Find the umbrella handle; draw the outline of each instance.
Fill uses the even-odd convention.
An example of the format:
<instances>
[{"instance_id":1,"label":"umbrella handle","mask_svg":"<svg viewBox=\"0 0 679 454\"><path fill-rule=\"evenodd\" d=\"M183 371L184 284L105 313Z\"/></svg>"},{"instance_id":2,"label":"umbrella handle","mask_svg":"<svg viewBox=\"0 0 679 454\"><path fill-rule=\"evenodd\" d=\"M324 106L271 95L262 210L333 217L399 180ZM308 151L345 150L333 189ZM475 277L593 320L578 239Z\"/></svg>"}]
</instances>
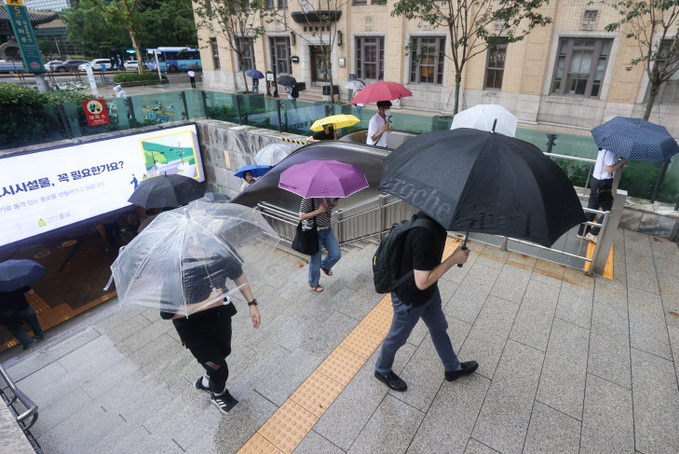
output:
<instances>
[{"instance_id":1,"label":"umbrella handle","mask_svg":"<svg viewBox=\"0 0 679 454\"><path fill-rule=\"evenodd\" d=\"M463 241L463 243L461 247L462 250L466 250L468 249L466 245L467 243L468 236L468 232L466 232L465 237ZM458 267L461 268L463 267L463 264L457 264Z\"/></svg>"}]
</instances>

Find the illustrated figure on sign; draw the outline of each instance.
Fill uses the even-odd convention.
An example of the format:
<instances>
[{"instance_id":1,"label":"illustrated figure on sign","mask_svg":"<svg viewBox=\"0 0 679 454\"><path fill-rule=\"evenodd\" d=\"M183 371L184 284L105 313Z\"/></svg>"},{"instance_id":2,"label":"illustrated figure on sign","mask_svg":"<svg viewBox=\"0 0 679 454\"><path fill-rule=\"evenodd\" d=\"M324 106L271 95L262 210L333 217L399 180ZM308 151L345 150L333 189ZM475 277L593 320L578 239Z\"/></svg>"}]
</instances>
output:
<instances>
[{"instance_id":1,"label":"illustrated figure on sign","mask_svg":"<svg viewBox=\"0 0 679 454\"><path fill-rule=\"evenodd\" d=\"M135 191L138 185L138 181L135 175L133 174L132 176L133 178L131 182L129 183L134 185L134 186Z\"/></svg>"}]
</instances>

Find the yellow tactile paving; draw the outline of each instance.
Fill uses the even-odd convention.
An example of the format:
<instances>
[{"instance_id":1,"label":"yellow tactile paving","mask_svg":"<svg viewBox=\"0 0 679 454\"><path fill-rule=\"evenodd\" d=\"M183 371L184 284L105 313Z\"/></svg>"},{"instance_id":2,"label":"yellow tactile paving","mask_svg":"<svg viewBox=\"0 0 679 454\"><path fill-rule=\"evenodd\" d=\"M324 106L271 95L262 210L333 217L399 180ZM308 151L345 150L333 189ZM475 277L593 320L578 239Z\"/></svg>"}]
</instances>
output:
<instances>
[{"instance_id":1,"label":"yellow tactile paving","mask_svg":"<svg viewBox=\"0 0 679 454\"><path fill-rule=\"evenodd\" d=\"M291 400L287 400L257 432L259 434L276 447L285 453L291 453L312 428L319 419L310 412Z\"/></svg>"},{"instance_id":2,"label":"yellow tactile paving","mask_svg":"<svg viewBox=\"0 0 679 454\"><path fill-rule=\"evenodd\" d=\"M312 413L319 419L345 387L335 380L316 370L293 394L290 399Z\"/></svg>"},{"instance_id":3,"label":"yellow tactile paving","mask_svg":"<svg viewBox=\"0 0 679 454\"><path fill-rule=\"evenodd\" d=\"M611 246L611 248L605 267L602 277L609 279L613 279L613 266L614 250L614 246ZM595 247L595 244L591 242L588 242L587 257L591 259L593 255ZM590 262L586 262L584 267L584 271L587 272L590 267Z\"/></svg>"},{"instance_id":4,"label":"yellow tactile paving","mask_svg":"<svg viewBox=\"0 0 679 454\"><path fill-rule=\"evenodd\" d=\"M271 443L259 434L257 433L247 441L248 442L237 452L244 454L280 454L284 452L277 448Z\"/></svg>"},{"instance_id":5,"label":"yellow tactile paving","mask_svg":"<svg viewBox=\"0 0 679 454\"><path fill-rule=\"evenodd\" d=\"M381 343L385 336L369 328L361 323L340 343L340 346L366 359L368 359Z\"/></svg>"},{"instance_id":6,"label":"yellow tactile paving","mask_svg":"<svg viewBox=\"0 0 679 454\"><path fill-rule=\"evenodd\" d=\"M342 347L337 347L321 364L316 370L346 386L355 375L365 362L364 358Z\"/></svg>"},{"instance_id":7,"label":"yellow tactile paving","mask_svg":"<svg viewBox=\"0 0 679 454\"><path fill-rule=\"evenodd\" d=\"M385 310L382 308L375 308L367 315L361 323L363 325L367 328L372 330L384 337L388 332L393 314L393 308L389 311Z\"/></svg>"}]
</instances>

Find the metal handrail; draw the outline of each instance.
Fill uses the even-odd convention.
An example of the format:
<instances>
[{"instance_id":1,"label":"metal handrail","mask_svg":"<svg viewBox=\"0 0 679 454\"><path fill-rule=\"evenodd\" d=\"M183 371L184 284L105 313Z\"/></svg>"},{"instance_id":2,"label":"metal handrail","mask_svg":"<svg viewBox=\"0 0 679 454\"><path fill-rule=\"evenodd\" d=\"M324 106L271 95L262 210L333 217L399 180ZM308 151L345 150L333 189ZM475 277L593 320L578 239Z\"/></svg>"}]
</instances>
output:
<instances>
[{"instance_id":1,"label":"metal handrail","mask_svg":"<svg viewBox=\"0 0 679 454\"><path fill-rule=\"evenodd\" d=\"M21 390L17 388L15 384L11 379L2 365L0 363L0 375L7 384L14 396L13 398L6 397L8 406L12 408L16 414L16 419L23 431L28 430L36 421L38 417L38 411L39 407L25 394ZM14 408L13 405L18 399L27 410L23 414L18 414ZM30 416L30 420L26 421Z\"/></svg>"}]
</instances>

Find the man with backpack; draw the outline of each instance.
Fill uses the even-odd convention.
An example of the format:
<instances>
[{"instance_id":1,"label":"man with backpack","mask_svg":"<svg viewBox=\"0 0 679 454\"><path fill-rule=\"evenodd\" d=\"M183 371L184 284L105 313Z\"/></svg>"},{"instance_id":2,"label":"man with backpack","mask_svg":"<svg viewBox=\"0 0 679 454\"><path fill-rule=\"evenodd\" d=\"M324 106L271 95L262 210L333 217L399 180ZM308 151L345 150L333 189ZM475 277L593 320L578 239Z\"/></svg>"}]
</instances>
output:
<instances>
[{"instance_id":1,"label":"man with backpack","mask_svg":"<svg viewBox=\"0 0 679 454\"><path fill-rule=\"evenodd\" d=\"M461 363L456 356L447 332L448 324L442 309L442 304L437 282L443 275L457 264L462 265L467 261L469 250L465 248L458 248L452 255L442 262L442 258L447 235L445 228L421 210L412 219L396 226L378 249L373 262L376 290L391 290L394 313L390 330L384 341L376 364L375 377L394 390L402 392L407 390L407 384L393 372L392 367L396 353L400 347L404 345L419 319L423 319L428 328L435 348L444 366L446 380L453 381L460 377L473 373L479 367L475 361ZM385 263L391 261L385 256L390 254L394 273L389 283L389 278L384 278Z\"/></svg>"}]
</instances>

